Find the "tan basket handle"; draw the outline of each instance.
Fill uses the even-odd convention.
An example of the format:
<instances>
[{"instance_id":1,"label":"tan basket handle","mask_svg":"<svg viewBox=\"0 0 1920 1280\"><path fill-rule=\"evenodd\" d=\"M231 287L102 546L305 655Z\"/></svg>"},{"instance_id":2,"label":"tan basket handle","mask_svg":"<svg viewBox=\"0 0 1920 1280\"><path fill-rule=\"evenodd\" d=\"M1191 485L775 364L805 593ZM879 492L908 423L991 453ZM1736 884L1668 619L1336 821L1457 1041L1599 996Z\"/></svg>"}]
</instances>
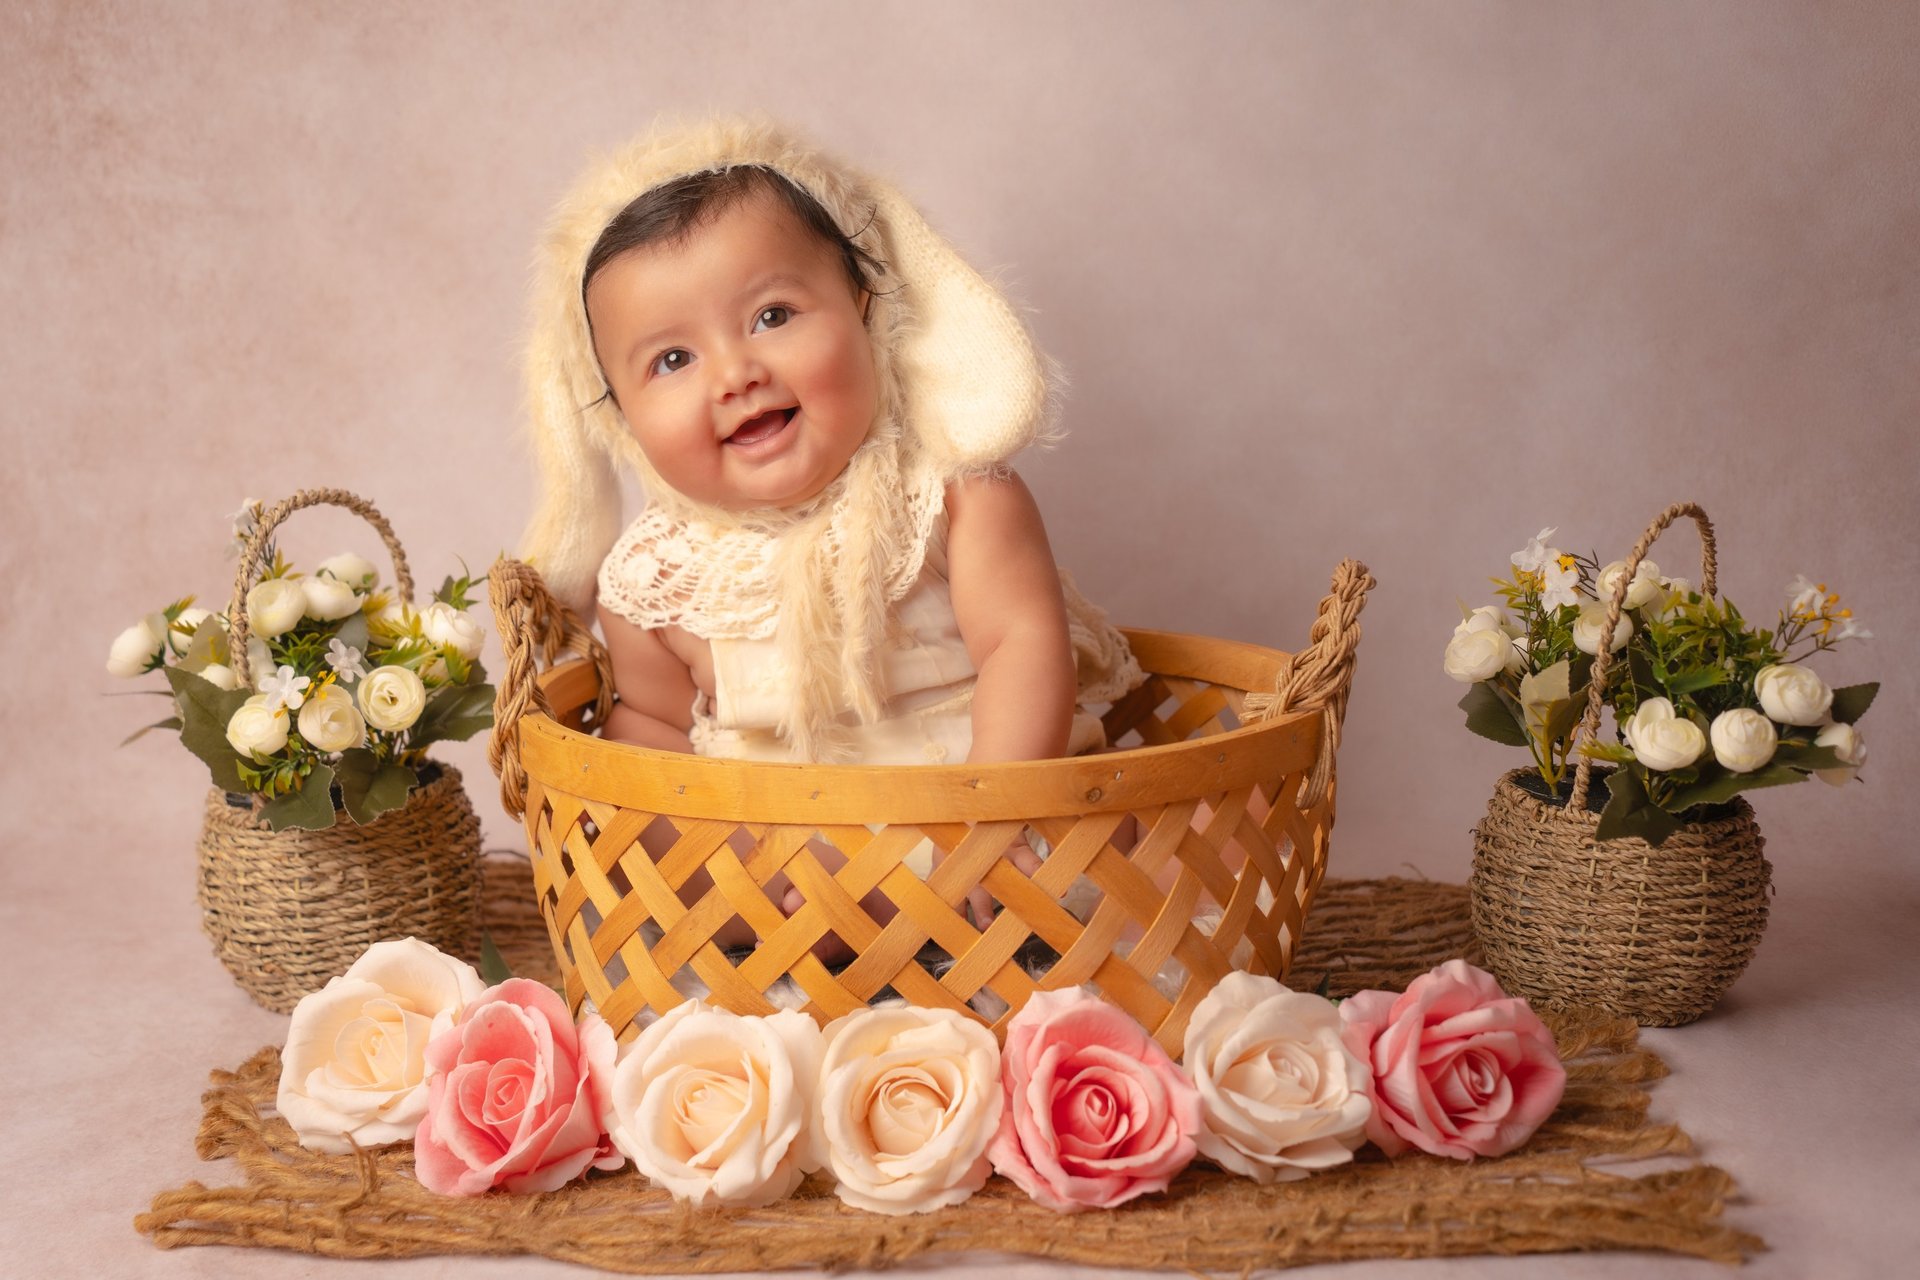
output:
<instances>
[{"instance_id":1,"label":"tan basket handle","mask_svg":"<svg viewBox=\"0 0 1920 1280\"><path fill-rule=\"evenodd\" d=\"M250 625L245 608L246 598L268 567L265 556L273 533L293 512L317 505L332 505L344 508L364 518L381 536L392 560L398 591L403 602L412 602L413 584L405 555L389 523L373 505L349 491L336 488L304 489L264 510L244 543L227 617L229 621L230 666L242 686L252 686L247 656Z\"/></svg>"},{"instance_id":2,"label":"tan basket handle","mask_svg":"<svg viewBox=\"0 0 1920 1280\"><path fill-rule=\"evenodd\" d=\"M1350 691L1361 633L1357 619L1364 607L1367 593L1378 584L1364 563L1348 558L1335 569L1330 591L1320 602L1307 649L1287 656L1277 676L1274 693L1251 693L1244 704L1247 721L1258 722L1292 711L1318 707L1324 711L1325 726L1317 759L1297 805L1303 810L1319 803L1331 778Z\"/></svg>"},{"instance_id":3,"label":"tan basket handle","mask_svg":"<svg viewBox=\"0 0 1920 1280\"><path fill-rule=\"evenodd\" d=\"M502 805L515 819L524 815L528 780L519 755L518 721L531 710L551 716L553 711L537 683L540 665L552 666L563 650L593 662L599 684L592 719L603 724L613 704L614 682L608 652L574 612L551 594L537 570L522 561L502 556L488 573L489 594L505 656L504 668L497 686L488 758L500 781Z\"/></svg>"},{"instance_id":4,"label":"tan basket handle","mask_svg":"<svg viewBox=\"0 0 1920 1280\"><path fill-rule=\"evenodd\" d=\"M1609 602L1590 675L1588 705L1580 726L1588 743L1597 739L1606 677L1612 662L1611 640L1637 569L1660 534L1681 516L1692 516L1702 539L1702 595L1709 598L1716 593L1717 567L1716 543L1713 527L1703 508L1689 501L1670 505L1647 528L1629 556ZM1591 757L1583 753L1576 767L1575 783L1568 803L1569 812L1579 813L1586 805L1592 765Z\"/></svg>"}]
</instances>

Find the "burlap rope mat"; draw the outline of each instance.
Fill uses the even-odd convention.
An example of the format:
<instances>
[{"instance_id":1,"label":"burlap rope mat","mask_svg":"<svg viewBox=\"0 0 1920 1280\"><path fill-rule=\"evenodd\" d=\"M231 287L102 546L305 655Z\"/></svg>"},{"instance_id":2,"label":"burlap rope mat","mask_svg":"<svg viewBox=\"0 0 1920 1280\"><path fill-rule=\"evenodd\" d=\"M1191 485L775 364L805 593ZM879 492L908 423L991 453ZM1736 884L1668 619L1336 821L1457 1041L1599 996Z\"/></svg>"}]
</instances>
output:
<instances>
[{"instance_id":1,"label":"burlap rope mat","mask_svg":"<svg viewBox=\"0 0 1920 1280\"><path fill-rule=\"evenodd\" d=\"M158 1246L247 1245L358 1259L453 1254L535 1254L633 1274L882 1267L924 1255L986 1250L1109 1267L1243 1274L1251 1269L1359 1259L1608 1250L1660 1250L1733 1263L1765 1245L1720 1220L1735 1183L1724 1171L1695 1161L1629 1178L1593 1164L1691 1154L1691 1140L1676 1126L1650 1124L1645 1086L1667 1074L1660 1059L1638 1044L1633 1023L1609 1018L1549 1015L1570 1070L1564 1104L1525 1148L1504 1158L1465 1164L1412 1154L1389 1163L1368 1147L1353 1166L1270 1188L1196 1165L1169 1189L1112 1211L1065 1217L1039 1207L1001 1178L960 1207L900 1219L854 1211L813 1179L792 1199L762 1210L683 1210L629 1169L539 1196L440 1197L415 1183L407 1146L333 1158L304 1151L272 1109L279 1068L277 1048L267 1046L233 1072L214 1071L195 1148L203 1160L232 1157L245 1177L240 1186L211 1188L195 1183L160 1193L134 1224ZM1311 990L1328 974L1335 996L1370 987L1397 988L1447 957L1474 958L1464 886L1391 879L1324 883L1290 985ZM489 859L488 927L516 974L554 979L557 973L518 860Z\"/></svg>"}]
</instances>

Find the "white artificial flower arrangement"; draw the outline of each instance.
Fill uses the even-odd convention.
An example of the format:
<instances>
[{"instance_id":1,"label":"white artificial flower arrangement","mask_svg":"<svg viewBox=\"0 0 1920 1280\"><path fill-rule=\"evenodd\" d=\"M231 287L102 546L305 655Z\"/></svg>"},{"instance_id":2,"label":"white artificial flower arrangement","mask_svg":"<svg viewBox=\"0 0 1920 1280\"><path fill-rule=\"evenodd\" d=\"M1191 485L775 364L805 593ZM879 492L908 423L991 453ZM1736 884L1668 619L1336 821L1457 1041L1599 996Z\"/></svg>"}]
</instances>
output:
<instances>
[{"instance_id":1,"label":"white artificial flower arrangement","mask_svg":"<svg viewBox=\"0 0 1920 1280\"><path fill-rule=\"evenodd\" d=\"M429 744L463 740L492 725L493 691L478 660L485 633L468 611L473 579L449 576L423 612L383 591L373 564L349 552L328 558L309 576L297 572L269 545L265 575L247 594L248 650L242 663L230 652L229 618L180 600L128 627L110 646L107 671L125 678L160 670L168 681L175 713L127 738L128 742L155 728L177 730L186 748L208 765L214 784L233 794L262 798L261 816L275 829L331 827L338 808L359 824L402 806L421 779ZM260 512L251 501L234 517L236 546L251 532Z\"/></svg>"},{"instance_id":2,"label":"white artificial flower arrangement","mask_svg":"<svg viewBox=\"0 0 1920 1280\"><path fill-rule=\"evenodd\" d=\"M1847 640L1871 636L1827 587L1796 576L1774 629L1755 629L1731 602L1707 597L1643 557L1627 587L1622 613L1606 643L1612 655L1603 697L1615 714L1621 740L1584 744L1584 754L1613 764L1598 838L1640 836L1656 846L1704 807L1725 803L1742 791L1797 782L1815 775L1837 786L1855 777L1867 753L1856 724L1879 690L1876 682L1831 689L1804 661ZM1460 703L1470 729L1499 743L1529 748L1549 796L1563 792L1610 599L1627 570L1624 561L1605 565L1550 544L1557 530L1547 527L1511 556L1512 572L1493 581L1503 604L1466 608L1444 653L1445 674L1470 686Z\"/></svg>"}]
</instances>

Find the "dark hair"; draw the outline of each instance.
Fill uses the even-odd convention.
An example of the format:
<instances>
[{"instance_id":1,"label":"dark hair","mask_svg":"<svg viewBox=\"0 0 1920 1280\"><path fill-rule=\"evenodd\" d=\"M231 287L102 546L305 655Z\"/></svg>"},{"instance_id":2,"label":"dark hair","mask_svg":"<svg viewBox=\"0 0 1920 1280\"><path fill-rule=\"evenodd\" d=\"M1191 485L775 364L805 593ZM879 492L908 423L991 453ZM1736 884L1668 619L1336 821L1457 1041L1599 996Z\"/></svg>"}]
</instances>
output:
<instances>
[{"instance_id":1,"label":"dark hair","mask_svg":"<svg viewBox=\"0 0 1920 1280\"><path fill-rule=\"evenodd\" d=\"M609 222L591 249L581 278L582 303L593 277L612 260L629 250L656 243L682 244L693 231L756 194L764 192L778 197L807 231L838 254L855 293L873 293L872 280L885 272L884 264L856 244L838 226L817 200L779 172L760 165L740 165L680 177L642 193Z\"/></svg>"}]
</instances>

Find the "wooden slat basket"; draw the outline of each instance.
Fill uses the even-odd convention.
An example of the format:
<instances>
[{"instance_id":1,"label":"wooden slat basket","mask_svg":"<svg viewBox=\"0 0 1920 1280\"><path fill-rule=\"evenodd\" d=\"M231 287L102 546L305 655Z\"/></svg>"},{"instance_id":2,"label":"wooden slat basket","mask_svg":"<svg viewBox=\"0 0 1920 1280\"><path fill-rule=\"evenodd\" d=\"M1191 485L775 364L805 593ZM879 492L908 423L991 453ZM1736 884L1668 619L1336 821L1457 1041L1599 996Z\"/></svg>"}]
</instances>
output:
<instances>
[{"instance_id":1,"label":"wooden slat basket","mask_svg":"<svg viewBox=\"0 0 1920 1280\"><path fill-rule=\"evenodd\" d=\"M1111 751L1065 759L997 765L833 766L725 761L608 742L592 735L612 704L612 676L601 644L524 563L503 558L490 572L490 593L506 652L490 753L508 810L526 822L535 893L575 1012L587 999L625 1040L646 1008L662 1013L685 999L672 982L685 969L706 986L709 1001L744 1015L773 1012L767 992L790 977L823 1022L890 992L921 1005L959 1009L1003 1032L1006 1021L1034 991L1087 984L1134 1016L1176 1057L1193 1007L1230 968L1284 977L1326 865L1335 804L1334 759L1360 637L1356 619L1374 582L1362 563L1343 561L1313 625L1310 646L1297 654L1211 638L1143 630L1125 633L1149 679L1104 714ZM1030 877L1000 855L1029 828L1051 851ZM713 939L737 914L758 938L749 952L726 953ZM981 885L1001 908L984 930L971 923L964 900ZM782 871L806 898L789 917L764 889ZM812 951L831 932L856 954L833 972ZM904 860L926 840L946 855L924 880ZM877 889L898 909L882 924L860 906ZM688 906L679 891L701 869L713 886ZM816 855L824 841L846 856L831 874Z\"/></svg>"}]
</instances>

